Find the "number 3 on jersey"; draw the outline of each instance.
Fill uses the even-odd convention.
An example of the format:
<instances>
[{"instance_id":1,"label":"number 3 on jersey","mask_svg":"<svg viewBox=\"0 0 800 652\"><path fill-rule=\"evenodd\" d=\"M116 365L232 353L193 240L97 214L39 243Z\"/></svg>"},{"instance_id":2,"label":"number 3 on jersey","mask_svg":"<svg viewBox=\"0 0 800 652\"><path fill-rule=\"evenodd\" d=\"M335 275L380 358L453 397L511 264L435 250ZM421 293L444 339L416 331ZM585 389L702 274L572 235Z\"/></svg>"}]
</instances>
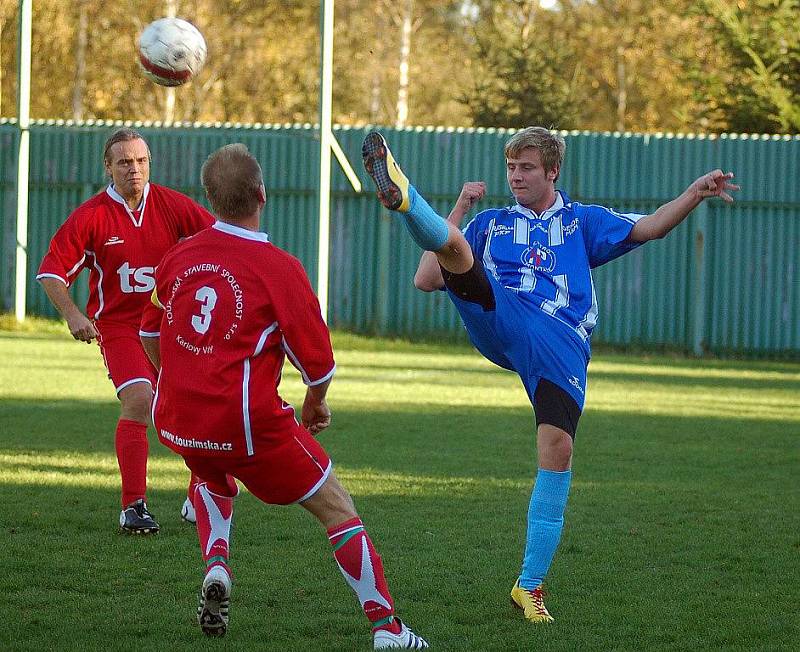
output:
<instances>
[{"instance_id":1,"label":"number 3 on jersey","mask_svg":"<svg viewBox=\"0 0 800 652\"><path fill-rule=\"evenodd\" d=\"M197 290L195 294L195 299L201 304L200 309L200 315L192 315L191 323L196 332L202 335L206 333L210 327L212 316L211 314L217 302L217 293L212 287L204 286Z\"/></svg>"}]
</instances>

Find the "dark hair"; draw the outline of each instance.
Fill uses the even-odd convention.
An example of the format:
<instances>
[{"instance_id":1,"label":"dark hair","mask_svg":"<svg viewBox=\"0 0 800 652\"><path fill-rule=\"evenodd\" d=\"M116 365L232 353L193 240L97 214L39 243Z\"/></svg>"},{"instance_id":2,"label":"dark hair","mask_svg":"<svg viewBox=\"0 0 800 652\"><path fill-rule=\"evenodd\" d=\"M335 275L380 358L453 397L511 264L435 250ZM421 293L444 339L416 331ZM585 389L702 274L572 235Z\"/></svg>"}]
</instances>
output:
<instances>
[{"instance_id":1,"label":"dark hair","mask_svg":"<svg viewBox=\"0 0 800 652\"><path fill-rule=\"evenodd\" d=\"M116 130L107 140L104 147L103 160L105 164L110 164L110 150L113 145L119 142L125 142L140 139L146 143L148 154L148 158L150 158L150 152L149 147L140 133L128 127Z\"/></svg>"},{"instance_id":2,"label":"dark hair","mask_svg":"<svg viewBox=\"0 0 800 652\"><path fill-rule=\"evenodd\" d=\"M210 155L202 166L201 181L213 210L219 217L236 219L248 217L258 210L261 200L258 191L263 184L263 177L260 165L244 144L236 143L222 147Z\"/></svg>"}]
</instances>

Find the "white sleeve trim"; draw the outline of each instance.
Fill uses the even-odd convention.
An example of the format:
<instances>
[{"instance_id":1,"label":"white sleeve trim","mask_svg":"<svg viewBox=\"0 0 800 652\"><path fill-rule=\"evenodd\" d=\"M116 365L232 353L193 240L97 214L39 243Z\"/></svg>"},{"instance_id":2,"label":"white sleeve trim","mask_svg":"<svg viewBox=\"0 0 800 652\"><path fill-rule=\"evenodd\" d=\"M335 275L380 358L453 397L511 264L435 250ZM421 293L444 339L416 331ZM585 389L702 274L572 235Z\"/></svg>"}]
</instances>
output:
<instances>
[{"instance_id":1,"label":"white sleeve trim","mask_svg":"<svg viewBox=\"0 0 800 652\"><path fill-rule=\"evenodd\" d=\"M141 383L146 383L150 386L152 391L152 383L150 379L142 377L137 377L124 382L117 387L116 386L116 391L117 395L125 388L134 384Z\"/></svg>"},{"instance_id":2,"label":"white sleeve trim","mask_svg":"<svg viewBox=\"0 0 800 652\"><path fill-rule=\"evenodd\" d=\"M323 377L320 379L312 381L297 357L291 349L284 336L282 339L282 346L293 365L300 373L304 384L308 386L313 386L321 384L330 379L333 375L336 369L336 365Z\"/></svg>"},{"instance_id":3,"label":"white sleeve trim","mask_svg":"<svg viewBox=\"0 0 800 652\"><path fill-rule=\"evenodd\" d=\"M61 281L65 286L69 287L69 283L65 279L60 276L56 274L50 273L43 273L36 276L36 280L40 280L44 278L53 278Z\"/></svg>"},{"instance_id":4,"label":"white sleeve trim","mask_svg":"<svg viewBox=\"0 0 800 652\"><path fill-rule=\"evenodd\" d=\"M327 381L332 378L336 370L336 365L334 364L333 368L326 375L320 379L315 381L312 381L305 383L309 386L315 386L323 383Z\"/></svg>"},{"instance_id":5,"label":"white sleeve trim","mask_svg":"<svg viewBox=\"0 0 800 652\"><path fill-rule=\"evenodd\" d=\"M142 337L151 338L160 337L160 331L152 332L145 331L139 330L139 336Z\"/></svg>"}]
</instances>

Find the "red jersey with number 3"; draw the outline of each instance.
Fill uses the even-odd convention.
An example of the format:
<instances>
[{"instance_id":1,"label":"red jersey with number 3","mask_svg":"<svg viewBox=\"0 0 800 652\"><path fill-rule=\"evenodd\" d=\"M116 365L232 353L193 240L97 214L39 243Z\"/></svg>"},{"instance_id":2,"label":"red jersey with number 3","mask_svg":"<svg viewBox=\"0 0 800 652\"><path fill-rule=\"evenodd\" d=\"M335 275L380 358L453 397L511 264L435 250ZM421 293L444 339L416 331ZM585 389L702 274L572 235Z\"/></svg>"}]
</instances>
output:
<instances>
[{"instance_id":1,"label":"red jersey with number 3","mask_svg":"<svg viewBox=\"0 0 800 652\"><path fill-rule=\"evenodd\" d=\"M174 190L153 184L146 184L140 209L133 212L112 185L76 208L53 237L48 250L41 263L36 279L57 278L69 286L85 267L89 272L89 296L85 312L90 319L128 324L138 328L144 306L148 303L155 284L154 271L166 251L182 238L189 236L213 224L214 216L190 198Z\"/></svg>"},{"instance_id":2,"label":"red jersey with number 3","mask_svg":"<svg viewBox=\"0 0 800 652\"><path fill-rule=\"evenodd\" d=\"M268 242L268 236L217 221L214 226L182 242L169 251L156 271L156 297L163 309L163 317L156 308L147 307L143 316L141 333L160 336L161 366L153 408L154 424L162 442L181 454L251 456L261 447L282 445L298 427L293 408L277 394L284 360L287 355L307 385L321 384L333 376L335 368L328 329L321 316L319 304L300 261Z\"/></svg>"}]
</instances>

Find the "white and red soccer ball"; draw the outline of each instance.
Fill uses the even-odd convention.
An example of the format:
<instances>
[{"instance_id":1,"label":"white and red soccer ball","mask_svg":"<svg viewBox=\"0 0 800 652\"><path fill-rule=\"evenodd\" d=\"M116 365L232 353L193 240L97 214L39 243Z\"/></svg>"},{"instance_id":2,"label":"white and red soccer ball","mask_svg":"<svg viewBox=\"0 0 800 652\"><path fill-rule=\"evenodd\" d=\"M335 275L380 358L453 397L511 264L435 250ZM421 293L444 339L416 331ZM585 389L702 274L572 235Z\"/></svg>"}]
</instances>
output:
<instances>
[{"instance_id":1,"label":"white and red soccer ball","mask_svg":"<svg viewBox=\"0 0 800 652\"><path fill-rule=\"evenodd\" d=\"M153 82L165 86L178 86L187 82L199 72L205 62L207 51L205 39L195 26L188 22L179 18L167 17L154 21L145 27L138 39L138 49L139 63L144 75Z\"/></svg>"}]
</instances>

